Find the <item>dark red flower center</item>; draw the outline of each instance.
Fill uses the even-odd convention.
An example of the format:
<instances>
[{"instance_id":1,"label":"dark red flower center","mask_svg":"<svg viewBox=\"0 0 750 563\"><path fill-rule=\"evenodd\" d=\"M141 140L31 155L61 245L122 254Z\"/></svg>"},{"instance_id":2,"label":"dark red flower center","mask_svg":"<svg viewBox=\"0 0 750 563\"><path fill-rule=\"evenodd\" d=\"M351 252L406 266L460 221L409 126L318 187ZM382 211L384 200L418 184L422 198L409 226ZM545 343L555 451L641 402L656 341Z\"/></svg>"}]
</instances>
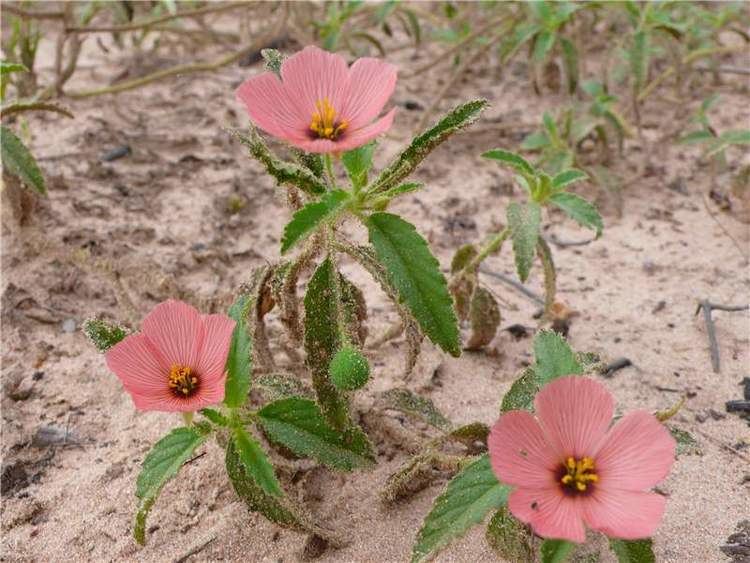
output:
<instances>
[{"instance_id":1,"label":"dark red flower center","mask_svg":"<svg viewBox=\"0 0 750 563\"><path fill-rule=\"evenodd\" d=\"M599 481L599 477L595 472L595 464L593 459L589 457L584 457L579 460L569 456L562 465L559 475L559 481L565 493L577 495L588 494L592 491L593 485Z\"/></svg>"},{"instance_id":2,"label":"dark red flower center","mask_svg":"<svg viewBox=\"0 0 750 563\"><path fill-rule=\"evenodd\" d=\"M180 398L187 398L193 395L198 389L200 382L199 378L192 368L176 364L171 367L169 375L169 387L176 396Z\"/></svg>"}]
</instances>

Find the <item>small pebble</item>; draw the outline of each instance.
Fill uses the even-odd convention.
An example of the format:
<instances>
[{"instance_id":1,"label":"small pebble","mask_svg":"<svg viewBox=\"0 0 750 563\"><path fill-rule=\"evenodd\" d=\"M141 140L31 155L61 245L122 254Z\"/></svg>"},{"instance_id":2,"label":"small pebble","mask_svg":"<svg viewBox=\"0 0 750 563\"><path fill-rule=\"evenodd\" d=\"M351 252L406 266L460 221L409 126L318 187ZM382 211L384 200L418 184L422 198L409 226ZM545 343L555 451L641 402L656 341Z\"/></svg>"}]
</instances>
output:
<instances>
[{"instance_id":1,"label":"small pebble","mask_svg":"<svg viewBox=\"0 0 750 563\"><path fill-rule=\"evenodd\" d=\"M54 425L46 425L38 428L38 429L32 440L32 445L36 447L43 447L52 445L71 444L76 444L80 442L78 435L69 429Z\"/></svg>"}]
</instances>

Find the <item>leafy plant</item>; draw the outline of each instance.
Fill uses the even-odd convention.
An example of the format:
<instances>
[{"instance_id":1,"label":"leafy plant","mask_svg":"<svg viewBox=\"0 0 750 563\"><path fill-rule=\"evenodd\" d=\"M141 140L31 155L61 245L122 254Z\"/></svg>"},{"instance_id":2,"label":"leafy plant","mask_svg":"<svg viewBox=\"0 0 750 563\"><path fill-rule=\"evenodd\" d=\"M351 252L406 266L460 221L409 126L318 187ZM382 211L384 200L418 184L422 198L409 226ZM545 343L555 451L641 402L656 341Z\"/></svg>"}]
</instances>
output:
<instances>
[{"instance_id":1,"label":"leafy plant","mask_svg":"<svg viewBox=\"0 0 750 563\"><path fill-rule=\"evenodd\" d=\"M584 199L568 191L569 186L587 177L585 173L573 168L567 168L552 176L534 166L517 154L500 149L494 149L481 155L515 171L515 182L524 189L527 197L524 203L510 202L506 212L507 226L496 234L480 249L473 245L468 245L458 250L453 258L451 287L459 316L463 320L470 319L473 333L470 341L482 345L488 343L494 336L499 320L498 306L493 296L479 285L478 270L482 262L493 253L499 252L507 239L511 238L517 273L522 283L527 280L533 264L537 258L542 264L545 290L545 314L552 319L556 288L556 273L551 251L541 234L543 207L550 206L559 209L582 226L593 230L597 238L602 233L603 220L594 206ZM545 119L552 130L555 126L549 119Z\"/></svg>"}]
</instances>

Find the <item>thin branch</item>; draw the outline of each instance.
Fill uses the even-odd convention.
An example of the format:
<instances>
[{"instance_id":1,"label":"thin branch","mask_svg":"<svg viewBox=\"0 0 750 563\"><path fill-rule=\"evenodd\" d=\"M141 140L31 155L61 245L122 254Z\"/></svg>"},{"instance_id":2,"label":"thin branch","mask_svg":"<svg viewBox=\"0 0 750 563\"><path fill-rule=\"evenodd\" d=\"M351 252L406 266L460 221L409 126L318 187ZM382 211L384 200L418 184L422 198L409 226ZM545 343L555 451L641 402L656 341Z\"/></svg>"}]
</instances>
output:
<instances>
[{"instance_id":1,"label":"thin branch","mask_svg":"<svg viewBox=\"0 0 750 563\"><path fill-rule=\"evenodd\" d=\"M200 552L217 539L216 535L210 537L204 541L198 544L193 547L183 555L174 560L174 563L183 563L193 556Z\"/></svg>"},{"instance_id":2,"label":"thin branch","mask_svg":"<svg viewBox=\"0 0 750 563\"><path fill-rule=\"evenodd\" d=\"M54 104L41 102L18 102L0 109L0 119L19 112L30 111L48 111L58 113L70 118L75 117L68 110Z\"/></svg>"},{"instance_id":3,"label":"thin branch","mask_svg":"<svg viewBox=\"0 0 750 563\"><path fill-rule=\"evenodd\" d=\"M242 2L218 5L214 4L201 8L179 12L152 19L144 22L134 22L126 24L110 26L88 27L66 27L65 31L69 33L114 33L140 30L177 19L200 16L213 13L217 13L231 10L242 7L252 7L252 4Z\"/></svg>"},{"instance_id":4,"label":"thin branch","mask_svg":"<svg viewBox=\"0 0 750 563\"><path fill-rule=\"evenodd\" d=\"M62 11L57 12L49 11L28 11L6 3L3 6L3 11L8 12L24 19L64 19L66 14Z\"/></svg>"},{"instance_id":5,"label":"thin branch","mask_svg":"<svg viewBox=\"0 0 750 563\"><path fill-rule=\"evenodd\" d=\"M544 299L532 291L527 288L522 284L503 274L486 269L480 266L479 271L490 276L500 280L514 288L535 302L541 305L544 305Z\"/></svg>"},{"instance_id":6,"label":"thin branch","mask_svg":"<svg viewBox=\"0 0 750 563\"><path fill-rule=\"evenodd\" d=\"M750 305L738 306L714 304L705 298L704 300L699 301L695 314L697 314L702 311L709 341L711 360L712 366L714 373L720 373L720 356L714 321L712 315L712 310L720 310L733 312L746 310L750 309Z\"/></svg>"},{"instance_id":7,"label":"thin branch","mask_svg":"<svg viewBox=\"0 0 750 563\"><path fill-rule=\"evenodd\" d=\"M746 75L750 75L750 68L739 67L735 66L725 65L721 65L715 68L707 66L701 65L696 65L693 69L702 72L712 72L717 71L721 73L734 74Z\"/></svg>"}]
</instances>

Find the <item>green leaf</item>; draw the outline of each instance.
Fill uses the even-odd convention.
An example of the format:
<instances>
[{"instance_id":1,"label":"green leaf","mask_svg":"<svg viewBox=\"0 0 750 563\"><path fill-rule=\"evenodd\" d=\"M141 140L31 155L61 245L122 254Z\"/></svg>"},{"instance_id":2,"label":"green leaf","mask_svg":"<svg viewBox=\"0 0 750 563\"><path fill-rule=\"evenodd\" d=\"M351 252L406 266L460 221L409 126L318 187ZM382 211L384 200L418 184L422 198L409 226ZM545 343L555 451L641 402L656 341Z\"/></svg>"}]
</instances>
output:
<instances>
[{"instance_id":1,"label":"green leaf","mask_svg":"<svg viewBox=\"0 0 750 563\"><path fill-rule=\"evenodd\" d=\"M349 428L343 433L338 432L329 426L316 403L311 400L295 397L275 401L265 406L257 413L259 421L271 441L284 445L297 455L311 457L330 468L348 471L358 468L369 467L374 463L375 457L372 446L364 433L356 427Z\"/></svg>"},{"instance_id":2,"label":"green leaf","mask_svg":"<svg viewBox=\"0 0 750 563\"><path fill-rule=\"evenodd\" d=\"M248 314L254 300L248 295L242 295L235 302L228 311L230 317L237 322L233 332L226 364L227 376L225 383L225 392L224 403L231 408L241 407L246 402L250 386L250 382L252 367L252 342L247 325Z\"/></svg>"},{"instance_id":3,"label":"green leaf","mask_svg":"<svg viewBox=\"0 0 750 563\"><path fill-rule=\"evenodd\" d=\"M306 238L324 222L335 218L349 200L350 194L341 190L336 190L324 194L320 201L308 204L294 213L292 219L285 227L281 243L281 253L285 253L296 244Z\"/></svg>"},{"instance_id":4,"label":"green leaf","mask_svg":"<svg viewBox=\"0 0 750 563\"><path fill-rule=\"evenodd\" d=\"M538 24L530 22L525 22L515 26L514 33L507 38L501 45L500 50L500 59L503 64L507 63L515 54L520 48L524 44L536 35L542 29Z\"/></svg>"},{"instance_id":5,"label":"green leaf","mask_svg":"<svg viewBox=\"0 0 750 563\"><path fill-rule=\"evenodd\" d=\"M596 238L600 236L603 229L603 221L597 209L590 203L577 195L565 192L560 192L552 195L549 199L550 202L561 209L570 217L583 226L596 232Z\"/></svg>"},{"instance_id":6,"label":"green leaf","mask_svg":"<svg viewBox=\"0 0 750 563\"><path fill-rule=\"evenodd\" d=\"M635 92L640 93L647 80L649 61L649 37L645 31L639 30L633 36L633 41L628 53L631 70L634 80L634 88Z\"/></svg>"},{"instance_id":7,"label":"green leaf","mask_svg":"<svg viewBox=\"0 0 750 563\"><path fill-rule=\"evenodd\" d=\"M410 416L418 418L438 429L445 431L449 431L453 426L450 420L441 413L430 399L420 396L413 392L405 388L394 388L383 392L382 396L388 408L392 408L400 411Z\"/></svg>"},{"instance_id":8,"label":"green leaf","mask_svg":"<svg viewBox=\"0 0 750 563\"><path fill-rule=\"evenodd\" d=\"M82 330L99 352L105 352L110 348L122 340L129 334L128 330L118 325L99 319L89 319L83 322Z\"/></svg>"},{"instance_id":9,"label":"green leaf","mask_svg":"<svg viewBox=\"0 0 750 563\"><path fill-rule=\"evenodd\" d=\"M619 563L655 563L656 559L652 549L652 540L650 539L632 540L609 539L610 547L617 557Z\"/></svg>"},{"instance_id":10,"label":"green leaf","mask_svg":"<svg viewBox=\"0 0 750 563\"><path fill-rule=\"evenodd\" d=\"M587 174L581 170L573 169L567 169L554 176L552 180L552 186L554 190L561 190L574 183L588 178Z\"/></svg>"},{"instance_id":11,"label":"green leaf","mask_svg":"<svg viewBox=\"0 0 750 563\"><path fill-rule=\"evenodd\" d=\"M191 427L180 427L173 430L154 445L144 460L137 480L136 495L141 501L135 524L134 535L137 542L143 546L145 542L146 518L161 490L167 481L175 476L184 463L191 457L196 448L204 442L209 435Z\"/></svg>"},{"instance_id":12,"label":"green leaf","mask_svg":"<svg viewBox=\"0 0 750 563\"><path fill-rule=\"evenodd\" d=\"M547 30L543 30L536 36L532 56L533 61L539 64L543 62L553 47L557 36L554 33Z\"/></svg>"},{"instance_id":13,"label":"green leaf","mask_svg":"<svg viewBox=\"0 0 750 563\"><path fill-rule=\"evenodd\" d=\"M340 342L339 321L339 302L337 273L330 258L326 258L320 265L310 280L304 300L305 313L304 328L304 344L307 355L307 363L312 374L313 386L325 417L334 428L340 431L350 425L347 399L335 386L330 379L329 370L330 362L339 347Z\"/></svg>"},{"instance_id":14,"label":"green leaf","mask_svg":"<svg viewBox=\"0 0 750 563\"><path fill-rule=\"evenodd\" d=\"M398 291L400 301L405 303L425 334L445 351L456 357L461 354L458 327L452 299L448 291L446 280L439 268L439 263L430 251L428 244L417 232L414 226L395 215L384 213L374 213L367 220L370 241L374 248L377 257L387 271L390 284Z\"/></svg>"},{"instance_id":15,"label":"green leaf","mask_svg":"<svg viewBox=\"0 0 750 563\"><path fill-rule=\"evenodd\" d=\"M388 199L418 190L423 188L425 184L418 182L407 182L409 183L404 183L383 192L380 196Z\"/></svg>"},{"instance_id":16,"label":"green leaf","mask_svg":"<svg viewBox=\"0 0 750 563\"><path fill-rule=\"evenodd\" d=\"M229 420L220 412L214 409L208 408L204 408L199 411L202 415L206 417L208 420L217 425L226 427L230 424Z\"/></svg>"},{"instance_id":17,"label":"green leaf","mask_svg":"<svg viewBox=\"0 0 750 563\"><path fill-rule=\"evenodd\" d=\"M279 399L295 396L301 396L307 398L315 397L313 391L303 382L297 376L281 373L259 374L254 380L254 387L259 389L267 401L273 401Z\"/></svg>"},{"instance_id":18,"label":"green leaf","mask_svg":"<svg viewBox=\"0 0 750 563\"><path fill-rule=\"evenodd\" d=\"M511 202L507 209L507 219L511 234L514 252L516 268L521 281L525 282L528 277L536 251L536 247L541 221L541 210L538 204L532 202L522 205L516 202Z\"/></svg>"},{"instance_id":19,"label":"green leaf","mask_svg":"<svg viewBox=\"0 0 750 563\"><path fill-rule=\"evenodd\" d=\"M540 548L541 562L544 563L561 563L567 560L568 556L572 553L575 547L574 543L563 540L553 539L544 540Z\"/></svg>"},{"instance_id":20,"label":"green leaf","mask_svg":"<svg viewBox=\"0 0 750 563\"><path fill-rule=\"evenodd\" d=\"M502 558L508 561L519 562L529 562L534 561L532 545L533 541L533 536L527 527L512 516L506 507L502 507L494 514L489 523L486 531L485 538L492 549Z\"/></svg>"},{"instance_id":21,"label":"green leaf","mask_svg":"<svg viewBox=\"0 0 750 563\"><path fill-rule=\"evenodd\" d=\"M500 408L501 412L507 412L513 410L522 410L533 411L533 406L534 398L539 389L537 382L537 377L534 368L526 368L518 378L513 383L510 388L503 397Z\"/></svg>"},{"instance_id":22,"label":"green leaf","mask_svg":"<svg viewBox=\"0 0 750 563\"><path fill-rule=\"evenodd\" d=\"M542 330L537 333L534 342L534 353L536 362L534 367L537 383L540 387L561 376L584 373L583 368L578 361L574 353L564 338L556 332L549 330Z\"/></svg>"},{"instance_id":23,"label":"green leaf","mask_svg":"<svg viewBox=\"0 0 750 563\"><path fill-rule=\"evenodd\" d=\"M479 99L460 105L447 114L435 125L412 140L411 144L385 169L381 173L368 190L370 194L378 193L391 188L409 175L426 156L440 144L453 134L475 122L481 113L490 104L487 100Z\"/></svg>"},{"instance_id":24,"label":"green leaf","mask_svg":"<svg viewBox=\"0 0 750 563\"><path fill-rule=\"evenodd\" d=\"M712 141L716 139L716 138L709 130L705 129L704 130L700 130L689 133L678 140L678 143L683 144L694 144L703 143L707 141Z\"/></svg>"},{"instance_id":25,"label":"green leaf","mask_svg":"<svg viewBox=\"0 0 750 563\"><path fill-rule=\"evenodd\" d=\"M520 150L525 150L532 151L539 150L550 145L550 140L545 131L536 131L525 137L520 146Z\"/></svg>"},{"instance_id":26,"label":"green leaf","mask_svg":"<svg viewBox=\"0 0 750 563\"><path fill-rule=\"evenodd\" d=\"M688 432L672 426L668 426L670 433L677 443L676 452L677 455L693 455L691 454L703 455L703 451L699 444L692 435Z\"/></svg>"},{"instance_id":27,"label":"green leaf","mask_svg":"<svg viewBox=\"0 0 750 563\"><path fill-rule=\"evenodd\" d=\"M560 42L562 53L562 59L565 70L569 93L575 93L578 84L579 74L578 55L577 50L573 42L564 37L560 37Z\"/></svg>"},{"instance_id":28,"label":"green leaf","mask_svg":"<svg viewBox=\"0 0 750 563\"><path fill-rule=\"evenodd\" d=\"M412 563L428 560L433 554L464 534L468 529L482 521L490 510L502 507L506 503L510 488L498 482L490 466L489 456L485 454L466 467L450 481L445 492L437 498L418 535L412 554Z\"/></svg>"},{"instance_id":29,"label":"green leaf","mask_svg":"<svg viewBox=\"0 0 750 563\"><path fill-rule=\"evenodd\" d=\"M282 161L272 153L255 130L251 130L251 136L247 137L236 131L232 132L249 150L251 155L264 165L268 173L276 179L277 183L296 187L309 194L324 194L327 190L327 185L308 168L294 163Z\"/></svg>"},{"instance_id":30,"label":"green leaf","mask_svg":"<svg viewBox=\"0 0 750 563\"><path fill-rule=\"evenodd\" d=\"M236 426L232 429L234 445L241 461L243 464L248 475L253 478L264 493L273 496L281 496L283 493L275 474L274 469L266 454L256 440L251 436L240 426Z\"/></svg>"},{"instance_id":31,"label":"green leaf","mask_svg":"<svg viewBox=\"0 0 750 563\"><path fill-rule=\"evenodd\" d=\"M720 140L727 144L742 145L750 144L750 130L734 130L732 131L727 131L721 134L719 137Z\"/></svg>"},{"instance_id":32,"label":"green leaf","mask_svg":"<svg viewBox=\"0 0 750 563\"><path fill-rule=\"evenodd\" d=\"M15 72L28 72L28 69L25 65L18 63L0 60L0 75L4 75Z\"/></svg>"},{"instance_id":33,"label":"green leaf","mask_svg":"<svg viewBox=\"0 0 750 563\"><path fill-rule=\"evenodd\" d=\"M280 77L281 66L284 60L284 57L278 50L270 48L261 49L260 53L265 63L266 70L273 72Z\"/></svg>"},{"instance_id":34,"label":"green leaf","mask_svg":"<svg viewBox=\"0 0 750 563\"><path fill-rule=\"evenodd\" d=\"M2 166L10 173L22 180L28 187L33 189L42 195L46 195L46 188L44 178L34 158L27 148L17 136L10 130L3 125L0 129L0 143L2 159Z\"/></svg>"},{"instance_id":35,"label":"green leaf","mask_svg":"<svg viewBox=\"0 0 750 563\"><path fill-rule=\"evenodd\" d=\"M350 151L346 152L342 155L342 161L353 186L357 190L367 184L369 170L372 168L372 158L376 145L375 140L367 144Z\"/></svg>"},{"instance_id":36,"label":"green leaf","mask_svg":"<svg viewBox=\"0 0 750 563\"><path fill-rule=\"evenodd\" d=\"M522 157L514 153L500 149L493 149L482 154L482 157L496 160L510 167L523 176L535 176L535 169Z\"/></svg>"}]
</instances>

